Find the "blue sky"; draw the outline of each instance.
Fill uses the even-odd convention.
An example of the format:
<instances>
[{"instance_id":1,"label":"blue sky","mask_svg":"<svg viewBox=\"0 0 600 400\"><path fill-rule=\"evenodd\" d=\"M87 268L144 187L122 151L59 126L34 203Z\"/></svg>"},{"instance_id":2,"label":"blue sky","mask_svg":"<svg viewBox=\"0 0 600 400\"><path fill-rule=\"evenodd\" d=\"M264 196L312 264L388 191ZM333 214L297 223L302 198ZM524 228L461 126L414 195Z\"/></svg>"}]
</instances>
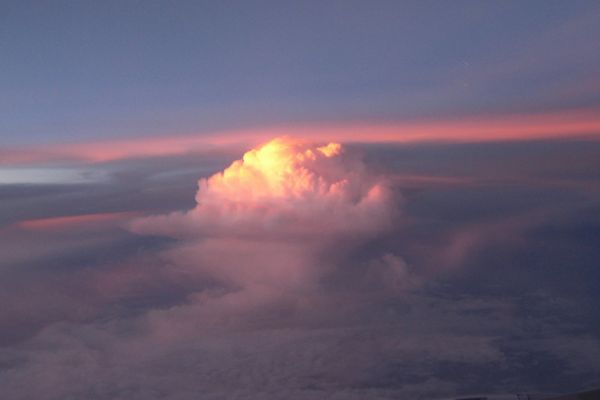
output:
<instances>
[{"instance_id":1,"label":"blue sky","mask_svg":"<svg viewBox=\"0 0 600 400\"><path fill-rule=\"evenodd\" d=\"M89 139L204 132L218 129L260 127L280 123L365 120L370 121L435 119L453 116L525 113L597 106L599 101L600 63L600 6L595 1L415 2L379 1L280 1L222 2L180 1L174 2L102 1L8 1L1 4L0 23L0 107L4 110L0 126L2 145L82 141Z\"/></svg>"}]
</instances>

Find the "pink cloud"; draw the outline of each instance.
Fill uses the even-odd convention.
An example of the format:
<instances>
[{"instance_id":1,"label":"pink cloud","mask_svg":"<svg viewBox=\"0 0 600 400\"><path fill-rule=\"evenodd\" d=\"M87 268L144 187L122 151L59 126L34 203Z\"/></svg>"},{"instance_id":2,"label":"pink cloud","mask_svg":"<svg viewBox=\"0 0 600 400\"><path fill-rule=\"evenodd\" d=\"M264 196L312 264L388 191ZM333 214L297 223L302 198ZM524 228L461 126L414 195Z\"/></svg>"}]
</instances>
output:
<instances>
[{"instance_id":1,"label":"pink cloud","mask_svg":"<svg viewBox=\"0 0 600 400\"><path fill-rule=\"evenodd\" d=\"M117 212L113 213L101 213L66 216L27 220L21 221L15 224L17 228L28 231L51 231L81 229L89 230L95 227L104 227L121 223L129 219L139 216L139 213L131 212Z\"/></svg>"},{"instance_id":2,"label":"pink cloud","mask_svg":"<svg viewBox=\"0 0 600 400\"><path fill-rule=\"evenodd\" d=\"M207 179L201 179L196 197L197 207L189 212L141 219L133 223L134 232L151 232L175 236L186 236L200 233L206 236L252 236L259 232L264 235L271 235L291 237L313 237L325 234L377 230L390 220L389 202L391 195L385 180L370 175L361 160L352 154L346 154L341 145L334 143L324 146L317 146L295 139L274 139L263 146L245 153L243 159L234 162L225 170Z\"/></svg>"},{"instance_id":3,"label":"pink cloud","mask_svg":"<svg viewBox=\"0 0 600 400\"><path fill-rule=\"evenodd\" d=\"M215 293L200 292L191 298L196 314L209 315L234 312L277 299L307 295L315 290L321 278L338 266L335 260L350 251L353 245L389 229L396 213L396 202L385 178L371 174L359 157L335 143L321 145L290 138L278 138L249 151L223 171L199 182L195 208L189 211L136 219L130 225L135 233L172 236L181 240L180 244L162 254L168 265L179 273L201 281L216 282L228 289ZM401 279L401 265L391 259L382 267Z\"/></svg>"},{"instance_id":4,"label":"pink cloud","mask_svg":"<svg viewBox=\"0 0 600 400\"><path fill-rule=\"evenodd\" d=\"M97 141L91 142L26 147L18 149L0 149L0 165L32 164L66 160L92 162L104 162L129 158L170 156L221 149L232 149L236 151L246 146L254 146L273 137L284 136L321 141L385 143L456 142L472 142L530 140L554 138L581 138L596 141L600 136L600 119L596 110L577 110L529 115L511 115L496 117L485 117L422 121L408 121L388 123L367 123L363 122L286 125L231 131L198 133Z\"/></svg>"}]
</instances>

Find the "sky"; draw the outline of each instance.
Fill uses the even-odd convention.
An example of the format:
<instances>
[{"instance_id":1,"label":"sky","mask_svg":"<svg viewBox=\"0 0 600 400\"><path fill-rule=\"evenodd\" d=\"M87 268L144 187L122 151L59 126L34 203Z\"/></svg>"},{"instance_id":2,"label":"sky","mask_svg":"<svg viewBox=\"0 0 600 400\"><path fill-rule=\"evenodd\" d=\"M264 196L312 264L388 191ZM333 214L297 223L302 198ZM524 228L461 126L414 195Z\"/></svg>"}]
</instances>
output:
<instances>
[{"instance_id":1,"label":"sky","mask_svg":"<svg viewBox=\"0 0 600 400\"><path fill-rule=\"evenodd\" d=\"M566 393L600 387L600 270L600 3L592 1L102 1L0 1L0 387L7 398L22 400L103 399L377 399L431 400L486 393Z\"/></svg>"},{"instance_id":2,"label":"sky","mask_svg":"<svg viewBox=\"0 0 600 400\"><path fill-rule=\"evenodd\" d=\"M203 134L216 131L287 124L332 122L430 120L512 114L549 113L598 107L599 51L597 2L573 1L486 2L384 1L349 1L253 1L249 2L159 1L3 1L0 16L0 104L4 110L1 126L4 145L64 143L72 141L192 133Z\"/></svg>"}]
</instances>

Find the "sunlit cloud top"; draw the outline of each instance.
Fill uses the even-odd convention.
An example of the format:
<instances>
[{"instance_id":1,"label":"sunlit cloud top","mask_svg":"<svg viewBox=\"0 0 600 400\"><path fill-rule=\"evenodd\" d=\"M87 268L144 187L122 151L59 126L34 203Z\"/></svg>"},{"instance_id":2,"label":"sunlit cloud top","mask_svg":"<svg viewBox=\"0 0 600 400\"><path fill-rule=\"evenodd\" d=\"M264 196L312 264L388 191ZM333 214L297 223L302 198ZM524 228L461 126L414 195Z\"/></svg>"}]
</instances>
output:
<instances>
[{"instance_id":1,"label":"sunlit cloud top","mask_svg":"<svg viewBox=\"0 0 600 400\"><path fill-rule=\"evenodd\" d=\"M314 235L320 232L346 231L350 232L367 231L388 222L390 210L388 204L391 197L385 178L371 174L357 154L347 154L339 143L314 144L308 141L286 137L274 139L246 152L241 159L234 161L229 167L207 179L200 179L196 199L197 207L185 214L145 218L134 224L135 231L152 232L178 236L187 233L218 234L224 232L244 235L267 231L282 234L305 234Z\"/></svg>"}]
</instances>

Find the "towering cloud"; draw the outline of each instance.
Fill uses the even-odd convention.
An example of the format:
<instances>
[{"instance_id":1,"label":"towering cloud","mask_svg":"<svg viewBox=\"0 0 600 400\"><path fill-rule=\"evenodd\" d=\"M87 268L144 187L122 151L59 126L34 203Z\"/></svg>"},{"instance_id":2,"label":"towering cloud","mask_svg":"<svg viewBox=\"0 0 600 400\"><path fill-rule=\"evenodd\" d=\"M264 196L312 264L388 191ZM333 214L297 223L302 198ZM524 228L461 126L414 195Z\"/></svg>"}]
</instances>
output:
<instances>
[{"instance_id":1,"label":"towering cloud","mask_svg":"<svg viewBox=\"0 0 600 400\"><path fill-rule=\"evenodd\" d=\"M196 208L184 214L179 213L140 220L133 225L136 232L164 234L178 236L201 233L206 236L231 236L264 234L318 236L329 233L354 233L379 229L389 221L390 211L390 192L381 179L370 176L361 160L355 155L346 153L340 144L335 143L319 146L288 138L277 138L256 149L250 150L221 173L200 180Z\"/></svg>"},{"instance_id":2,"label":"towering cloud","mask_svg":"<svg viewBox=\"0 0 600 400\"><path fill-rule=\"evenodd\" d=\"M216 282L230 289L227 304L231 305L232 293L239 299L240 293L251 294L251 300L244 294L239 302L247 305L258 299L271 299L275 294L301 292L314 289L321 277L339 266L339 262L353 245L382 232L390 226L394 210L393 196L384 179L370 173L358 155L345 150L339 143L318 145L290 138L277 138L244 154L243 158L234 162L225 170L199 182L195 208L187 212L139 219L131 226L136 233L166 235L181 239L177 246L164 254L170 265L199 282Z\"/></svg>"}]
</instances>

